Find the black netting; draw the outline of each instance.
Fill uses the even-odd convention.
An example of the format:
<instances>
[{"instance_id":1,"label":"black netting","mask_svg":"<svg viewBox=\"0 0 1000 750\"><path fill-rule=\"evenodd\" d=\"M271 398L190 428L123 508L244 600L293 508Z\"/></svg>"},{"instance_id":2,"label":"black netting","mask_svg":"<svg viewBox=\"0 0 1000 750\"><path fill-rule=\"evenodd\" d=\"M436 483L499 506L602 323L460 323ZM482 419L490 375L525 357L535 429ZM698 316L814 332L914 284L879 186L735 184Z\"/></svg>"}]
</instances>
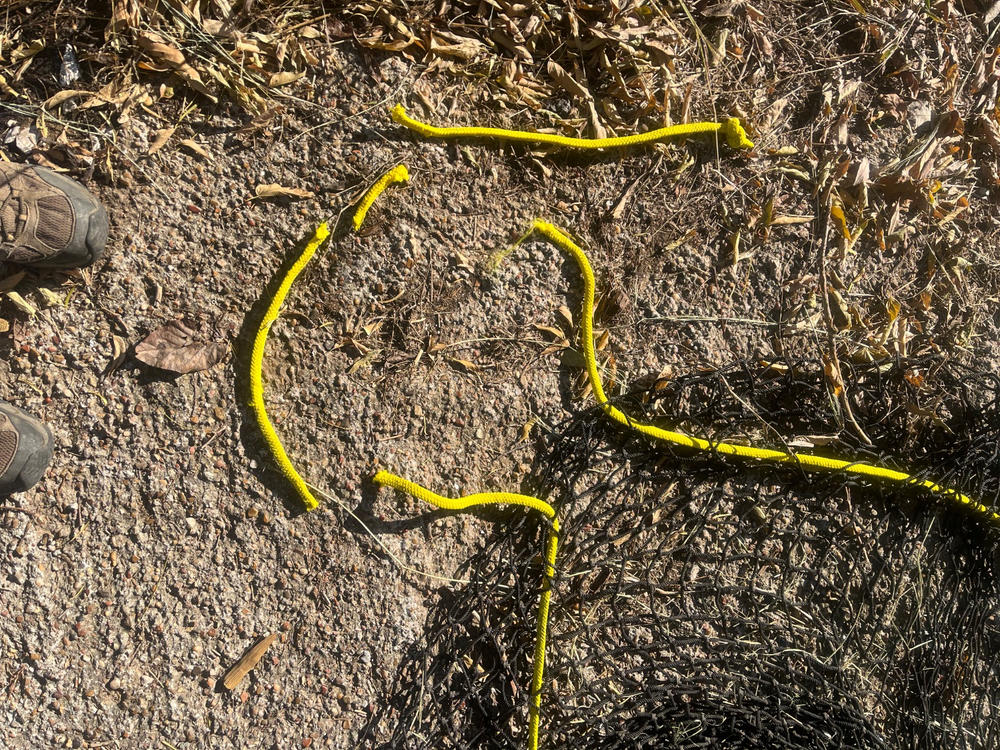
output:
<instances>
[{"instance_id":1,"label":"black netting","mask_svg":"<svg viewBox=\"0 0 1000 750\"><path fill-rule=\"evenodd\" d=\"M595 409L572 420L540 445L537 474L540 493L558 502L563 529L553 592L545 686L542 698L542 746L592 748L733 747L764 748L984 748L1000 743L1000 688L996 676L1000 629L997 617L997 534L968 514L918 489L874 485L843 474L821 475L656 445L611 424ZM748 364L651 386L621 403L630 413L711 439L802 446L920 471L996 507L1000 474L998 380L992 375L927 361L859 368L852 374L850 391L856 417L876 446L865 449L846 432L831 434L831 400L819 363ZM528 690L544 536L543 522L516 510L498 515L490 543L465 566L472 583L442 593L393 690L367 729L368 739L379 747L524 747L526 740Z\"/></svg>"}]
</instances>

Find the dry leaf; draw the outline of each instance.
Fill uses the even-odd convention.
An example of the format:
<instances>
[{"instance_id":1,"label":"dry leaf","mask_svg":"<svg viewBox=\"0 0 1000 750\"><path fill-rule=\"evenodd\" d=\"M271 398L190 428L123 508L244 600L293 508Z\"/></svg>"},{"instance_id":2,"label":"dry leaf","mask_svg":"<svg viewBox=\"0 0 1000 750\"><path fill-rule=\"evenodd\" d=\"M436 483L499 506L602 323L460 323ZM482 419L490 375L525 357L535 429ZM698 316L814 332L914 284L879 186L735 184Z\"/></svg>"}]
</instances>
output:
<instances>
[{"instance_id":1,"label":"dry leaf","mask_svg":"<svg viewBox=\"0 0 1000 750\"><path fill-rule=\"evenodd\" d=\"M536 323L532 324L535 329L548 334L559 340L564 340L568 338L559 328Z\"/></svg>"},{"instance_id":2,"label":"dry leaf","mask_svg":"<svg viewBox=\"0 0 1000 750\"><path fill-rule=\"evenodd\" d=\"M573 316L569 308L565 305L561 305L558 309L558 312L565 322L568 330L572 331L573 327Z\"/></svg>"},{"instance_id":3,"label":"dry leaf","mask_svg":"<svg viewBox=\"0 0 1000 750\"><path fill-rule=\"evenodd\" d=\"M830 311L834 326L840 331L848 330L852 327L851 317L847 303L839 291L831 287L828 290L828 298L830 307Z\"/></svg>"},{"instance_id":4,"label":"dry leaf","mask_svg":"<svg viewBox=\"0 0 1000 750\"><path fill-rule=\"evenodd\" d=\"M257 185L255 189L255 197L260 199L277 198L305 199L314 197L315 193L304 189L284 187L275 183Z\"/></svg>"},{"instance_id":5,"label":"dry leaf","mask_svg":"<svg viewBox=\"0 0 1000 750\"><path fill-rule=\"evenodd\" d=\"M112 4L113 11L112 16L105 30L105 39L108 40L117 33L130 29L138 27L140 11L137 4L137 0L118 0L118 2Z\"/></svg>"},{"instance_id":6,"label":"dry leaf","mask_svg":"<svg viewBox=\"0 0 1000 750\"><path fill-rule=\"evenodd\" d=\"M603 351L608 345L610 340L610 335L609 330L605 329L598 335L596 346L595 344L595 349L599 352Z\"/></svg>"},{"instance_id":7,"label":"dry leaf","mask_svg":"<svg viewBox=\"0 0 1000 750\"><path fill-rule=\"evenodd\" d=\"M111 359L102 372L101 377L102 380L106 378L120 367L125 360L129 350L129 344L123 337L116 335L112 335L112 355Z\"/></svg>"},{"instance_id":8,"label":"dry leaf","mask_svg":"<svg viewBox=\"0 0 1000 750\"><path fill-rule=\"evenodd\" d=\"M82 90L76 90L68 89L59 92L48 98L42 105L45 108L53 108L71 99L79 97L92 95L93 92Z\"/></svg>"},{"instance_id":9,"label":"dry leaf","mask_svg":"<svg viewBox=\"0 0 1000 750\"><path fill-rule=\"evenodd\" d=\"M430 52L440 56L452 57L465 61L471 61L485 49L483 44L477 40L463 37L443 31L438 31L431 35L429 48Z\"/></svg>"},{"instance_id":10,"label":"dry leaf","mask_svg":"<svg viewBox=\"0 0 1000 750\"><path fill-rule=\"evenodd\" d=\"M773 218L771 222L771 226L789 225L807 223L812 221L814 217L810 215L781 215Z\"/></svg>"},{"instance_id":11,"label":"dry leaf","mask_svg":"<svg viewBox=\"0 0 1000 750\"><path fill-rule=\"evenodd\" d=\"M833 391L834 395L839 397L843 393L844 387L844 382L841 374L838 368L831 359L824 355L824 372L829 384Z\"/></svg>"},{"instance_id":12,"label":"dry leaf","mask_svg":"<svg viewBox=\"0 0 1000 750\"><path fill-rule=\"evenodd\" d=\"M453 365L459 369L469 373L476 372L481 369L478 365L470 361L452 357L447 357L447 360Z\"/></svg>"},{"instance_id":13,"label":"dry leaf","mask_svg":"<svg viewBox=\"0 0 1000 750\"><path fill-rule=\"evenodd\" d=\"M522 426L518 443L528 442L527 441L533 428L537 422L537 417L533 417Z\"/></svg>"},{"instance_id":14,"label":"dry leaf","mask_svg":"<svg viewBox=\"0 0 1000 750\"><path fill-rule=\"evenodd\" d=\"M154 154L162 148L168 141L175 131L177 127L169 127L156 131L156 135L147 152L150 155Z\"/></svg>"},{"instance_id":15,"label":"dry leaf","mask_svg":"<svg viewBox=\"0 0 1000 750\"><path fill-rule=\"evenodd\" d=\"M209 158L209 152L202 146L192 139L184 139L180 141L180 145L186 148L195 154L204 158Z\"/></svg>"},{"instance_id":16,"label":"dry leaf","mask_svg":"<svg viewBox=\"0 0 1000 750\"><path fill-rule=\"evenodd\" d=\"M549 76L558 86L571 96L580 98L586 100L591 100L592 96L589 90L577 81L560 65L554 61L550 60L547 64L546 69Z\"/></svg>"},{"instance_id":17,"label":"dry leaf","mask_svg":"<svg viewBox=\"0 0 1000 750\"><path fill-rule=\"evenodd\" d=\"M135 358L150 366L181 374L205 370L220 362L230 350L227 344L215 342L201 342L196 340L197 332L180 321L172 321L151 333L135 347Z\"/></svg>"},{"instance_id":18,"label":"dry leaf","mask_svg":"<svg viewBox=\"0 0 1000 750\"><path fill-rule=\"evenodd\" d=\"M13 291L10 291L6 293L7 298L20 310L25 313L32 316L37 314L38 310L18 293Z\"/></svg>"},{"instance_id":19,"label":"dry leaf","mask_svg":"<svg viewBox=\"0 0 1000 750\"><path fill-rule=\"evenodd\" d=\"M38 291L42 296L46 306L61 306L64 302L64 298L55 292L45 287L39 287Z\"/></svg>"},{"instance_id":20,"label":"dry leaf","mask_svg":"<svg viewBox=\"0 0 1000 750\"><path fill-rule=\"evenodd\" d=\"M156 63L174 71L181 78L194 90L216 103L218 99L213 96L204 84L197 70L187 63L183 53L155 32L145 32L137 36L137 43ZM157 70L144 63L139 63L139 68Z\"/></svg>"},{"instance_id":21,"label":"dry leaf","mask_svg":"<svg viewBox=\"0 0 1000 750\"><path fill-rule=\"evenodd\" d=\"M140 47L147 52L154 61L167 65L172 68L177 68L186 63L184 55L175 47L171 45L161 36L153 32L145 32L138 35L137 42Z\"/></svg>"},{"instance_id":22,"label":"dry leaf","mask_svg":"<svg viewBox=\"0 0 1000 750\"><path fill-rule=\"evenodd\" d=\"M851 238L851 235L843 209L840 206L836 205L831 206L830 212L831 216L835 221L844 239L850 242Z\"/></svg>"},{"instance_id":23,"label":"dry leaf","mask_svg":"<svg viewBox=\"0 0 1000 750\"><path fill-rule=\"evenodd\" d=\"M292 71L286 71L272 74L268 82L268 86L272 88L290 84L300 79L305 75L305 71L294 72Z\"/></svg>"}]
</instances>

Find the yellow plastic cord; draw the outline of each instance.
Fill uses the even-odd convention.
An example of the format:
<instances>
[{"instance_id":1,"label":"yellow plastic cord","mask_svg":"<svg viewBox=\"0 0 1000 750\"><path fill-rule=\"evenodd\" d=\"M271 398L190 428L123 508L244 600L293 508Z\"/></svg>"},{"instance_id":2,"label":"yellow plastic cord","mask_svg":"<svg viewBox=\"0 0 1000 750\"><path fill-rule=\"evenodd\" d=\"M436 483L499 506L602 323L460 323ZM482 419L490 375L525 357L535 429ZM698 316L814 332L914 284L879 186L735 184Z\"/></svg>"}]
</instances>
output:
<instances>
[{"instance_id":1,"label":"yellow plastic cord","mask_svg":"<svg viewBox=\"0 0 1000 750\"><path fill-rule=\"evenodd\" d=\"M512 493L498 492L477 493L457 498L448 498L437 494L415 483L385 471L379 471L372 480L377 484L393 488L442 509L460 511L477 506L497 504L519 505L538 511L552 522L546 546L546 569L539 600L529 714L529 750L537 750L539 733L541 694L543 680L547 634L547 624L551 594L551 583L555 573L555 563L558 544L559 523L555 516L555 511L549 503L534 497Z\"/></svg>"},{"instance_id":2,"label":"yellow plastic cord","mask_svg":"<svg viewBox=\"0 0 1000 750\"><path fill-rule=\"evenodd\" d=\"M318 506L318 502L291 461L268 416L263 396L262 367L267 337L271 326L277 318L281 307L294 282L318 249L329 236L330 232L327 223L322 223L283 278L263 317L255 337L250 360L250 383L251 403L258 425L281 472L295 488L307 510L311 511ZM359 229L368 210L381 193L392 183L408 180L409 174L405 165L400 164L381 177L364 196L358 207L353 220L355 232Z\"/></svg>"},{"instance_id":3,"label":"yellow plastic cord","mask_svg":"<svg viewBox=\"0 0 1000 750\"><path fill-rule=\"evenodd\" d=\"M379 196L390 184L408 181L410 177L407 167L403 164L399 164L381 177L365 194L359 203L352 220L354 231L359 231L369 210Z\"/></svg>"},{"instance_id":4,"label":"yellow plastic cord","mask_svg":"<svg viewBox=\"0 0 1000 750\"><path fill-rule=\"evenodd\" d=\"M596 399L610 418L622 425L655 439L694 449L766 461L796 464L810 471L842 471L874 479L917 486L953 501L989 524L1000 527L1000 515L979 502L952 488L943 487L932 480L919 478L907 473L867 463L806 453L794 453L766 448L710 441L636 421L610 403L604 391L598 368L593 339L593 314L595 291L595 281L592 268L584 251L554 225L537 219L518 244L533 233L539 234L570 255L578 264L584 280L584 295L581 319L581 344L591 385ZM493 261L494 268L514 248L510 248Z\"/></svg>"},{"instance_id":5,"label":"yellow plastic cord","mask_svg":"<svg viewBox=\"0 0 1000 750\"><path fill-rule=\"evenodd\" d=\"M293 283L317 250L330 234L327 224L323 222L283 278L262 320L255 337L250 360L250 389L252 406L260 429L263 434L274 459L283 474L295 488L308 511L314 509L318 503L291 462L268 416L263 396L262 366L267 337L271 326L278 316L281 307Z\"/></svg>"},{"instance_id":6,"label":"yellow plastic cord","mask_svg":"<svg viewBox=\"0 0 1000 750\"><path fill-rule=\"evenodd\" d=\"M669 138L719 132L725 137L729 146L734 149L753 148L754 144L748 137L738 118L729 118L723 122L699 122L669 126L639 134L620 137L589 139L551 134L486 127L437 127L419 121L409 116L401 104L397 104L391 111L392 120L426 138L489 138L517 142L549 144L569 148L589 150L625 147L656 142Z\"/></svg>"}]
</instances>

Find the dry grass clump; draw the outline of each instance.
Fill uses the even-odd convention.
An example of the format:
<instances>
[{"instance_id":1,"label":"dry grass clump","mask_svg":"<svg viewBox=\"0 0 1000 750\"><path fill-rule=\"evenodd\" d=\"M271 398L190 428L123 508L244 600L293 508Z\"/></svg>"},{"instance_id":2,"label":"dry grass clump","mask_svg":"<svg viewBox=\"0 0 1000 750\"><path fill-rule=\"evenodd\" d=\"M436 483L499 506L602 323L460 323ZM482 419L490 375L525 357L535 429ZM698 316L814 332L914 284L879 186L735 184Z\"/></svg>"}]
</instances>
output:
<instances>
[{"instance_id":1,"label":"dry grass clump","mask_svg":"<svg viewBox=\"0 0 1000 750\"><path fill-rule=\"evenodd\" d=\"M303 78L309 68L319 62L313 50L325 36L321 3L241 0L115 0L111 2L52 3L15 0L0 17L0 96L6 109L19 116L5 139L6 145L50 167L75 169L92 167L94 158L107 142L115 142L137 114L146 111L158 127L148 146L150 152L160 149L181 121L197 108L231 102L250 115L265 118L277 100L290 98L287 87ZM159 107L166 102L176 102L175 107Z\"/></svg>"}]
</instances>

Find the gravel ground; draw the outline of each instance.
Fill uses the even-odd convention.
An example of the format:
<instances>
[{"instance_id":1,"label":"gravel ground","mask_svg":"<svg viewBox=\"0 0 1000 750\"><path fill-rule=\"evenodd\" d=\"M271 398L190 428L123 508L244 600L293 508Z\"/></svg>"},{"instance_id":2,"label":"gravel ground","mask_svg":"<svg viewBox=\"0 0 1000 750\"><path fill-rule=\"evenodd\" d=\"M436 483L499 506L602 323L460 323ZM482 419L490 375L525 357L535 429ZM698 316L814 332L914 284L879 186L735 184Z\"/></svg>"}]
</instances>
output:
<instances>
[{"instance_id":1,"label":"gravel ground","mask_svg":"<svg viewBox=\"0 0 1000 750\"><path fill-rule=\"evenodd\" d=\"M279 116L255 131L227 107L186 120L174 139L196 136L209 152L207 159L171 144L147 156L153 126L141 119L121 138L114 177L101 173L88 184L110 209L112 234L106 259L79 274L28 274L16 289L41 306L41 287L67 292L67 300L30 316L4 306L13 329L0 340L0 396L44 418L55 432L56 459L38 488L2 501L0 533L4 572L0 585L1 744L7 747L353 747L362 726L384 698L404 654L418 639L438 591L488 532L488 521L471 516L444 516L370 484L380 466L450 495L491 488L530 491L534 444L525 425L542 432L581 407L578 354L535 325L557 326L573 339L559 306L578 309L577 270L548 245L529 241L492 276L479 270L487 256L512 242L537 215L575 232L590 251L602 289L612 290L598 325L609 330L616 391L643 378L795 350L816 352L823 339L811 308L794 312L800 330L782 337L764 324L817 286L808 224L780 225L733 266L724 213L746 213L778 194L782 213L805 216L814 210L810 189L778 169L770 148L811 149L813 100L795 98L752 155L731 153L704 139L621 155L553 158L518 148L417 142L390 122L385 105L406 97L422 73L399 58L365 55L344 44L321 49L309 101L290 102ZM362 235L338 237L314 259L272 330L264 372L270 415L305 477L330 496L315 513L302 514L291 489L275 474L246 404L249 319L272 275L319 220L333 218L384 170L403 160L414 178L380 198ZM159 324L184 317L209 340L233 343L233 356L212 370L176 377L127 359L115 369L114 336L134 345ZM850 300L876 324L888 291L902 298L923 284L920 253L881 254L865 248L839 262ZM962 323L984 342L968 350L990 357L996 316L946 315L930 311L913 341L935 340ZM257 668L234 692L220 690L219 679L249 646L271 632L280 636ZM996 244L981 248L952 308L988 297ZM440 84L441 109L427 118L468 122L484 116L454 82ZM291 204L250 199L261 182L311 189L317 197ZM909 135L902 123L875 148L886 161ZM727 111L728 96L695 95L694 112ZM981 238L995 237L995 211L977 219Z\"/></svg>"}]
</instances>

